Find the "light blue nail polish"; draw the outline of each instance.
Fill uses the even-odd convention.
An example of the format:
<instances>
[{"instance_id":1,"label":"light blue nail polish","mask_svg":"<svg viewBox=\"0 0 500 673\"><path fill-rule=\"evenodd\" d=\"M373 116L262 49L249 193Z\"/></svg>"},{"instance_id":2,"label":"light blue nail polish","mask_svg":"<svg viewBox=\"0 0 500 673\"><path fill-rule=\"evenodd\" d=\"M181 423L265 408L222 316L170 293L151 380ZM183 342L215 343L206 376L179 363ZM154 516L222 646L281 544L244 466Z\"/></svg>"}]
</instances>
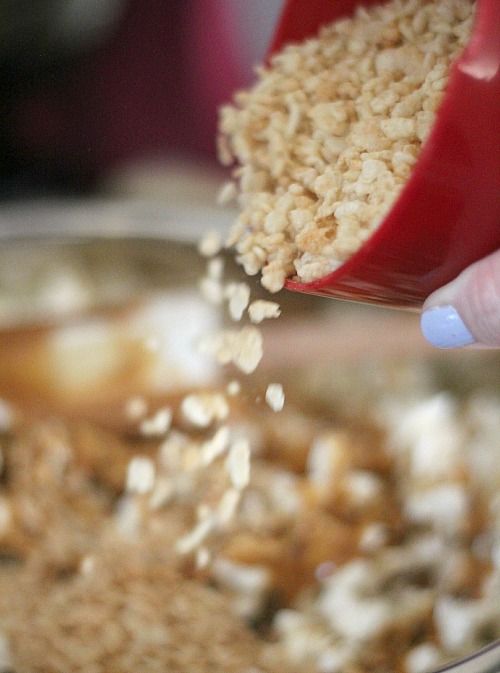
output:
<instances>
[{"instance_id":1,"label":"light blue nail polish","mask_svg":"<svg viewBox=\"0 0 500 673\"><path fill-rule=\"evenodd\" d=\"M421 317L421 329L424 336L433 346L444 349L451 348L458 348L473 344L475 340L473 336L454 307L449 305L426 309Z\"/></svg>"}]
</instances>

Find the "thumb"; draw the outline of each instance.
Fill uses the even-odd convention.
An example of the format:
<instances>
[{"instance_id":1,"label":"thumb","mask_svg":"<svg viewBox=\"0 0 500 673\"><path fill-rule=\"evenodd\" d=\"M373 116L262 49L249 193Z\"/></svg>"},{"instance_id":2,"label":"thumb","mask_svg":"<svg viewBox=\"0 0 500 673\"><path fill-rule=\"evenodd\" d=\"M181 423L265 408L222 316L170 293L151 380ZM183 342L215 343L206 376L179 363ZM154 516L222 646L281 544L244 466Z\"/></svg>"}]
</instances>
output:
<instances>
[{"instance_id":1,"label":"thumb","mask_svg":"<svg viewBox=\"0 0 500 673\"><path fill-rule=\"evenodd\" d=\"M421 327L424 337L433 345L439 348L456 348L474 345L478 347L500 347L500 250L469 266L454 280L429 296L424 305L421 320Z\"/></svg>"}]
</instances>

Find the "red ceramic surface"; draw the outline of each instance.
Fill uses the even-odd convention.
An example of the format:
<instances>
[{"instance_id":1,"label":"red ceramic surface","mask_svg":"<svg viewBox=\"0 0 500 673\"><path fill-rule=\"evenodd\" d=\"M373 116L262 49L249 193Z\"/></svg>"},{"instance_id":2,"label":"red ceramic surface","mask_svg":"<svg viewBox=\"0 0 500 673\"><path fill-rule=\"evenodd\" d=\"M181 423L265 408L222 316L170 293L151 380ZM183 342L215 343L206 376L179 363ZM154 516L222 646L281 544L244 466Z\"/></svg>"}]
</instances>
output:
<instances>
[{"instance_id":1,"label":"red ceramic surface","mask_svg":"<svg viewBox=\"0 0 500 673\"><path fill-rule=\"evenodd\" d=\"M431 292L452 279L468 265L500 247L500 0L477 0L477 13L473 33L468 47L453 67L447 90L434 127L405 188L384 221L363 247L336 271L314 282L304 283L288 280L286 286L289 290L398 307L419 307ZM286 4L271 47L271 53L291 41L300 41L315 34L322 24L353 13L356 7L379 4L380 0L289 0Z\"/></svg>"}]
</instances>

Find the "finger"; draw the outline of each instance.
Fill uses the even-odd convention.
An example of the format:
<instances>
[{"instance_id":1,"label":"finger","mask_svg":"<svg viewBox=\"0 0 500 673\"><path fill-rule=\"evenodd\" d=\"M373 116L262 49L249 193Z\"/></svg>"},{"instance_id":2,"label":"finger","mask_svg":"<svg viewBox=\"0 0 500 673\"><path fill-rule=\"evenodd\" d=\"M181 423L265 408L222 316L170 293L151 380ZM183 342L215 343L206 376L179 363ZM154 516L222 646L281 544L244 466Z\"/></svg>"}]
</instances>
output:
<instances>
[{"instance_id":1,"label":"finger","mask_svg":"<svg viewBox=\"0 0 500 673\"><path fill-rule=\"evenodd\" d=\"M455 280L433 293L425 302L421 320L421 326L424 337L433 345L439 348L456 348L468 346L485 347L500 347L500 250L466 268Z\"/></svg>"}]
</instances>

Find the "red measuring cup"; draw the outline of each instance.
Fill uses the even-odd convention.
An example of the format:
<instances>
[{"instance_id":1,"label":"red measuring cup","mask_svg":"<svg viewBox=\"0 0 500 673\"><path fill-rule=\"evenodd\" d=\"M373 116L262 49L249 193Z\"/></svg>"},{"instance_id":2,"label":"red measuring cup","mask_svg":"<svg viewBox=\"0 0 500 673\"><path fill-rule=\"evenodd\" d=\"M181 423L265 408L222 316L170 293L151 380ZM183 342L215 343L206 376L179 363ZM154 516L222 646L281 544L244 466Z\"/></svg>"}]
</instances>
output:
<instances>
[{"instance_id":1,"label":"red measuring cup","mask_svg":"<svg viewBox=\"0 0 500 673\"><path fill-rule=\"evenodd\" d=\"M452 68L447 89L433 128L408 181L392 208L379 227L357 252L335 271L320 279L307 283L289 279L285 287L294 291L391 306L419 308L430 293L455 277L468 265L500 247L500 0L477 0L476 20L468 46ZM270 49L272 54L288 43L300 41L316 34L321 25L352 14L357 7L378 5L382 0L287 0Z\"/></svg>"}]
</instances>

